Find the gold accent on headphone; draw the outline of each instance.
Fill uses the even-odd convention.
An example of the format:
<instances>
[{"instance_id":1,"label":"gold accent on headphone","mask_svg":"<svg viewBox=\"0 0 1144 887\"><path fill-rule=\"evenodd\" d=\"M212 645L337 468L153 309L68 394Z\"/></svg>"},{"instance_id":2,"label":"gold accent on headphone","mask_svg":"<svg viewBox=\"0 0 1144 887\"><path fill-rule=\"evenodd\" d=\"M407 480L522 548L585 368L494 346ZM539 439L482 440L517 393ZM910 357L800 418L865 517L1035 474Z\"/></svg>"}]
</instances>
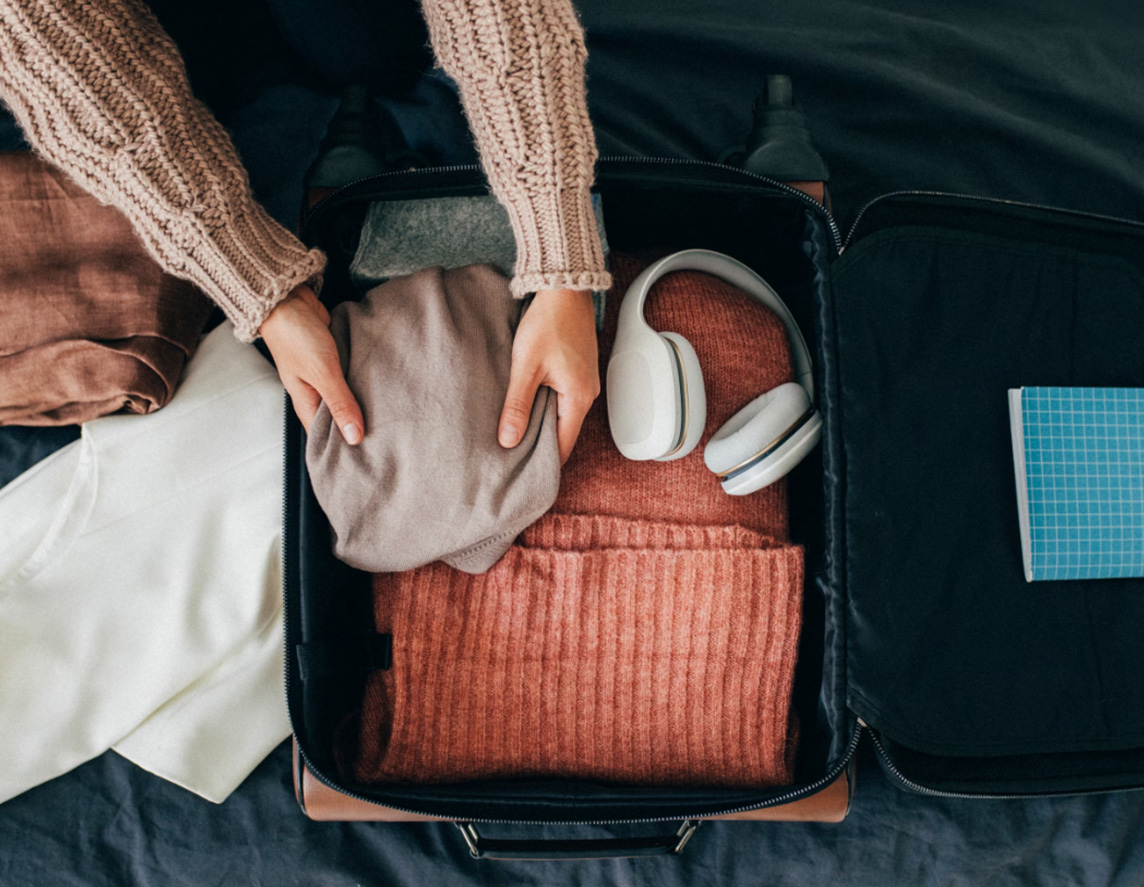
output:
<instances>
[{"instance_id":1,"label":"gold accent on headphone","mask_svg":"<svg viewBox=\"0 0 1144 887\"><path fill-rule=\"evenodd\" d=\"M659 458L664 459L680 451L686 441L689 421L689 404L688 389L682 354L677 344L670 339L662 338L673 350L679 370L682 410L682 431L677 445L667 453Z\"/></svg>"},{"instance_id":2,"label":"gold accent on headphone","mask_svg":"<svg viewBox=\"0 0 1144 887\"><path fill-rule=\"evenodd\" d=\"M812 406L803 414L776 439L761 450L734 466L722 472L717 473L718 478L723 479L764 458L788 440L803 425L811 418L815 411L814 407Z\"/></svg>"}]
</instances>

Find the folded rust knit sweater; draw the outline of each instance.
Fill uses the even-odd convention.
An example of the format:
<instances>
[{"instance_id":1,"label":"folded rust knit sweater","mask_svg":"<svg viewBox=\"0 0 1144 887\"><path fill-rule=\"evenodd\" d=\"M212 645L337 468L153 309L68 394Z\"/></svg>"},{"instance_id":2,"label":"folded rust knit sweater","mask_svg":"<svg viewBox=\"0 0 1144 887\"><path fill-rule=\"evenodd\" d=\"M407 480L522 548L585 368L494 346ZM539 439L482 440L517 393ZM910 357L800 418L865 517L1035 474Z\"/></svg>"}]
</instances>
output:
<instances>
[{"instance_id":1,"label":"folded rust knit sweater","mask_svg":"<svg viewBox=\"0 0 1144 887\"><path fill-rule=\"evenodd\" d=\"M792 782L798 723L791 704L803 589L803 550L787 539L786 492L783 481L751 497L727 497L702 462L702 450L670 463L634 463L624 459L610 442L602 399L588 415L552 511L533 524L490 572L474 577L439 564L373 577L376 630L393 635L393 667L368 677L360 719L344 729L338 749L345 775L359 782L444 782L500 776L567 776L646 784L757 787ZM789 379L791 370L785 329L777 317L729 285L703 274L683 272L664 278L654 289L646 312L654 328L676 330L693 342L704 369L709 405L707 435L758 393ZM606 365L621 295L641 264L615 255L615 285L601 342L601 362Z\"/></svg>"},{"instance_id":2,"label":"folded rust knit sweater","mask_svg":"<svg viewBox=\"0 0 1144 887\"><path fill-rule=\"evenodd\" d=\"M142 0L1 0L0 5L0 94L37 152L72 176L84 189L124 212L150 253L167 272L191 281L224 309L242 340L252 340L273 306L304 281L318 287L325 256L310 249L270 217L252 195L247 175L226 130L191 93L178 50ZM514 291L518 296L542 288L606 289L608 280L588 194L596 152L586 110L583 36L569 0L424 0L423 7L440 61L457 82L493 190L508 209L519 244Z\"/></svg>"},{"instance_id":3,"label":"folded rust knit sweater","mask_svg":"<svg viewBox=\"0 0 1144 887\"><path fill-rule=\"evenodd\" d=\"M617 518L550 514L539 520L489 573L471 576L438 563L410 572L374 576L377 630L394 635L394 668L371 677L366 693L360 744L351 774L360 782L454 782L489 777L564 776L653 785L766 786L793 781L795 721L788 714L799 630L803 567L802 550L739 527L706 527Z\"/></svg>"}]
</instances>

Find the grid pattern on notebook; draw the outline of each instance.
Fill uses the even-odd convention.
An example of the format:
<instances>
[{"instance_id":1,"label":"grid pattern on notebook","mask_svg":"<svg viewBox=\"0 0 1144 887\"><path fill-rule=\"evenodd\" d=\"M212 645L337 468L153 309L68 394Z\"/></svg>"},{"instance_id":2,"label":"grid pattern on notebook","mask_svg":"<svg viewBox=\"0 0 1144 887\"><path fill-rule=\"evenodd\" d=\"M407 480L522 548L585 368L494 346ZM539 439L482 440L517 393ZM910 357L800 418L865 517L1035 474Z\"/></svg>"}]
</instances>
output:
<instances>
[{"instance_id":1,"label":"grid pattern on notebook","mask_svg":"<svg viewBox=\"0 0 1144 887\"><path fill-rule=\"evenodd\" d=\"M1027 387L1022 390L1022 410L1033 580L1053 580L1144 575L1144 389Z\"/></svg>"}]
</instances>

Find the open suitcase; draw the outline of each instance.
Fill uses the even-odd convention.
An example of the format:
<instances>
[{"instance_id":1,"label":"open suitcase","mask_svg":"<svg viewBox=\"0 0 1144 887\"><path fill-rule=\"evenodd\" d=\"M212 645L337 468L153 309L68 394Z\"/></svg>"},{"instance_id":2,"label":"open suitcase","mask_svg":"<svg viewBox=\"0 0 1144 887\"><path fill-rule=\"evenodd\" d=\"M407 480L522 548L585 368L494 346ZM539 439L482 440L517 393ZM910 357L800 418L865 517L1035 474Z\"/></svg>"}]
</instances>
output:
<instances>
[{"instance_id":1,"label":"open suitcase","mask_svg":"<svg viewBox=\"0 0 1144 887\"><path fill-rule=\"evenodd\" d=\"M794 786L755 790L654 788L562 780L485 781L454 785L349 786L336 779L331 751L334 728L359 702L366 671L385 667L392 650L371 628L369 578L332 558L327 524L308 483L303 428L286 410L285 579L287 697L295 739L295 787L300 806L315 820L454 820L474 855L492 857L624 856L679 852L702 819L840 820L849 808L856 748L868 734L889 777L907 791L961 797L1010 797L1144 788L1144 661L1138 640L1144 621L1144 580L1106 580L1027 584L1022 570L1006 390L1024 385L1141 386L1144 379L1144 224L1059 210L941 193L894 193L869 202L845 236L822 204L796 188L721 164L649 158L603 158L596 177L614 250L708 248L729 254L753 267L787 302L812 347L824 428L822 445L790 475L791 537L807 549L805 603L794 702L802 727ZM303 220L302 237L331 258L323 298L329 305L355 294L346 272L370 201L486 193L477 167L451 167L383 174L344 186L315 204ZM653 836L604 840L498 840L477 833L487 823L647 823Z\"/></svg>"}]
</instances>

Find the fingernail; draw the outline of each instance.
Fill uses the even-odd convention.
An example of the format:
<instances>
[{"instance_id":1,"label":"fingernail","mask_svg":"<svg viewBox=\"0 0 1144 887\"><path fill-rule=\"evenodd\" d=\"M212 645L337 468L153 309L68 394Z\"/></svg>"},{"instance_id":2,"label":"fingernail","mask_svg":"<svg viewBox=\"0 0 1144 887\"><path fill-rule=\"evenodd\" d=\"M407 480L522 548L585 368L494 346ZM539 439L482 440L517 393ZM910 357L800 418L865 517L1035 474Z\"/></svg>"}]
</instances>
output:
<instances>
[{"instance_id":1,"label":"fingernail","mask_svg":"<svg viewBox=\"0 0 1144 887\"><path fill-rule=\"evenodd\" d=\"M511 447L516 444L518 432L514 426L507 425L500 428L499 443L505 447Z\"/></svg>"},{"instance_id":2,"label":"fingernail","mask_svg":"<svg viewBox=\"0 0 1144 887\"><path fill-rule=\"evenodd\" d=\"M359 443L362 437L362 433L359 427L354 423L348 423L343 428L343 434L348 443L352 445Z\"/></svg>"}]
</instances>

